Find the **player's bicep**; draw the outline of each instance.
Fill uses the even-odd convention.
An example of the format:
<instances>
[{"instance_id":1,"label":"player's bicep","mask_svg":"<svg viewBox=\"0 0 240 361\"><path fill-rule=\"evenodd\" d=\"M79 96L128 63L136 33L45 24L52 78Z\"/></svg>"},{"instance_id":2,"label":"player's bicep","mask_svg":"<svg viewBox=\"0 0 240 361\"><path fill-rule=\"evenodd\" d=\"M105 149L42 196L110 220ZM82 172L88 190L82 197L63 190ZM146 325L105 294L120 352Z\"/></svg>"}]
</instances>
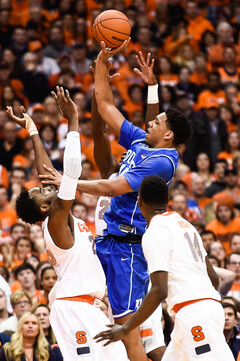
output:
<instances>
[{"instance_id":1,"label":"player's bicep","mask_svg":"<svg viewBox=\"0 0 240 361\"><path fill-rule=\"evenodd\" d=\"M132 123L125 119L121 127L121 135L119 140L119 144L123 146L124 148L129 149L131 146L132 142L136 141L137 140L141 140L144 142L146 137L146 133L144 130L133 125Z\"/></svg>"},{"instance_id":2,"label":"player's bicep","mask_svg":"<svg viewBox=\"0 0 240 361\"><path fill-rule=\"evenodd\" d=\"M121 112L117 109L115 105L111 104L105 104L105 103L101 106L98 105L98 109L101 116L106 123L113 129L114 133L118 136L120 136L121 128L122 125L125 119Z\"/></svg>"},{"instance_id":3,"label":"player's bicep","mask_svg":"<svg viewBox=\"0 0 240 361\"><path fill-rule=\"evenodd\" d=\"M208 275L212 283L212 284L217 291L219 287L219 278L217 274L213 268L213 267L207 255L205 258L205 259L207 270Z\"/></svg>"},{"instance_id":4,"label":"player's bicep","mask_svg":"<svg viewBox=\"0 0 240 361\"><path fill-rule=\"evenodd\" d=\"M162 298L166 298L168 293L168 272L164 271L156 271L150 274L151 284L152 289L156 289L158 293L162 295Z\"/></svg>"},{"instance_id":5,"label":"player's bicep","mask_svg":"<svg viewBox=\"0 0 240 361\"><path fill-rule=\"evenodd\" d=\"M124 176L120 176L116 179L112 180L109 181L108 185L109 189L109 193L108 196L113 197L119 196L128 193L133 192L133 190L128 182L125 178Z\"/></svg>"},{"instance_id":6,"label":"player's bicep","mask_svg":"<svg viewBox=\"0 0 240 361\"><path fill-rule=\"evenodd\" d=\"M72 234L73 228L73 220L69 213L74 200L63 200L58 197L57 196L51 205L49 212L49 217L48 228L51 236L54 242L58 247L63 249L67 249L72 247L74 243Z\"/></svg>"}]
</instances>

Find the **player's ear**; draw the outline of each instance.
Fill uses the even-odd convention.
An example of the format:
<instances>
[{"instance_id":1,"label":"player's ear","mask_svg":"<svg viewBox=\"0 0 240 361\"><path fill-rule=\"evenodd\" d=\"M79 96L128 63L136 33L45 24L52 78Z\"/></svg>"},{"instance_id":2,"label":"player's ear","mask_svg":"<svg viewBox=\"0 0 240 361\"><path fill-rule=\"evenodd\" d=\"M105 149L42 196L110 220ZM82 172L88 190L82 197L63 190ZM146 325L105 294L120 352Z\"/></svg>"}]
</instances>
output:
<instances>
[{"instance_id":1,"label":"player's ear","mask_svg":"<svg viewBox=\"0 0 240 361\"><path fill-rule=\"evenodd\" d=\"M164 136L165 141L166 140L169 140L173 139L174 135L173 131L169 130L168 129Z\"/></svg>"},{"instance_id":2,"label":"player's ear","mask_svg":"<svg viewBox=\"0 0 240 361\"><path fill-rule=\"evenodd\" d=\"M44 214L46 214L49 210L50 204L46 203L43 203L40 207L40 212Z\"/></svg>"}]
</instances>

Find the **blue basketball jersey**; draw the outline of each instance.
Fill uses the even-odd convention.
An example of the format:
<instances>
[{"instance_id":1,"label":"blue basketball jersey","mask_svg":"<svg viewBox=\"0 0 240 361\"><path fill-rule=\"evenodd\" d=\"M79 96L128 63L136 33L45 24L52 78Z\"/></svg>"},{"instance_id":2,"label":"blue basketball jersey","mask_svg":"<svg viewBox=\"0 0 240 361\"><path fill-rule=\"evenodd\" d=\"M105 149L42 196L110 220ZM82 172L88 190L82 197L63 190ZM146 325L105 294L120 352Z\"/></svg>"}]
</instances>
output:
<instances>
[{"instance_id":1,"label":"blue basketball jersey","mask_svg":"<svg viewBox=\"0 0 240 361\"><path fill-rule=\"evenodd\" d=\"M146 176L153 175L161 176L170 185L174 175L178 162L179 155L175 148L150 148L145 142L146 132L124 119L121 129L121 134L119 143L128 150L127 154L124 159L120 169L119 174L125 177L134 192L111 198L111 204L109 208L105 213L104 218L107 224L107 230L104 231L104 235L111 234L121 236L126 236L126 234L133 234L142 235L146 229L146 221L142 215L138 206L137 201L138 191L142 181Z\"/></svg>"}]
</instances>

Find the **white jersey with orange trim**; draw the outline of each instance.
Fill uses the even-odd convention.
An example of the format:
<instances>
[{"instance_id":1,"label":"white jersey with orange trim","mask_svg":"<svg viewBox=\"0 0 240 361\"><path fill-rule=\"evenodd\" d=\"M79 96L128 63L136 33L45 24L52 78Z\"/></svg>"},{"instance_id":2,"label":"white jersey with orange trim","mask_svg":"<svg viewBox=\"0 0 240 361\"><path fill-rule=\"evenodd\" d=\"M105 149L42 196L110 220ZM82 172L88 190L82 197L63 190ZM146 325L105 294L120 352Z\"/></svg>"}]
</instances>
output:
<instances>
[{"instance_id":1,"label":"white jersey with orange trim","mask_svg":"<svg viewBox=\"0 0 240 361\"><path fill-rule=\"evenodd\" d=\"M72 297L82 295L90 295L100 299L104 297L106 280L101 264L96 254L94 240L91 233L83 220L73 217L74 225L74 245L69 249L62 249L56 246L48 230L48 216L43 223L44 236L46 243L47 252L49 259L57 274L58 280L49 295L49 300L52 304L55 298Z\"/></svg>"},{"instance_id":2,"label":"white jersey with orange trim","mask_svg":"<svg viewBox=\"0 0 240 361\"><path fill-rule=\"evenodd\" d=\"M111 199L110 197L100 196L98 200L95 212L95 222L96 232L97 236L102 236L103 234L103 230L107 228L107 225L103 217L105 215L104 214L109 207L110 205ZM120 173L113 173L109 178L109 180L112 180L117 178L119 174Z\"/></svg>"},{"instance_id":3,"label":"white jersey with orange trim","mask_svg":"<svg viewBox=\"0 0 240 361\"><path fill-rule=\"evenodd\" d=\"M220 296L213 286L207 272L205 258L207 254L203 246L201 238L197 231L189 222L184 219L176 212L166 212L153 217L148 228L143 237L142 241L143 251L148 262L149 274L158 271L164 271L168 272L168 294L167 301L170 310L177 304L188 301L205 298L210 298L220 300Z\"/></svg>"}]
</instances>

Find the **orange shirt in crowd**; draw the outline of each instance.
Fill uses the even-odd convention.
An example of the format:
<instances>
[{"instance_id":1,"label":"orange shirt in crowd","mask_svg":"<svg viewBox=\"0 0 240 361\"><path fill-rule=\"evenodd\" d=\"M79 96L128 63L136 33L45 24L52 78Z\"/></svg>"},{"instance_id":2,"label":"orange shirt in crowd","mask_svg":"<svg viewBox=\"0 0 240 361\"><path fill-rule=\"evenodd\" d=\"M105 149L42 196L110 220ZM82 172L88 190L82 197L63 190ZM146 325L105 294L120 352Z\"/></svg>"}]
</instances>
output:
<instances>
[{"instance_id":1,"label":"orange shirt in crowd","mask_svg":"<svg viewBox=\"0 0 240 361\"><path fill-rule=\"evenodd\" d=\"M238 283L233 283L233 284L230 290L227 295L229 296L233 296L234 297L239 301L240 301L240 284Z\"/></svg>"},{"instance_id":2,"label":"orange shirt in crowd","mask_svg":"<svg viewBox=\"0 0 240 361\"><path fill-rule=\"evenodd\" d=\"M16 211L12 208L10 208L7 204L7 208L4 211L0 212L0 230L1 228L3 233L2 236L4 237L9 235L10 233L10 229L13 224L16 223L18 218L17 217Z\"/></svg>"},{"instance_id":3,"label":"orange shirt in crowd","mask_svg":"<svg viewBox=\"0 0 240 361\"><path fill-rule=\"evenodd\" d=\"M220 44L215 44L217 45L212 45L209 50L208 57L208 61L212 63L213 65L218 66L222 65L224 64L224 60L223 56L224 46ZM233 46L235 49L237 53L237 64L240 65L240 46L238 45L233 44Z\"/></svg>"},{"instance_id":4,"label":"orange shirt in crowd","mask_svg":"<svg viewBox=\"0 0 240 361\"><path fill-rule=\"evenodd\" d=\"M8 173L6 168L0 164L0 185L1 185L7 188L9 187L9 182Z\"/></svg>"},{"instance_id":5,"label":"orange shirt in crowd","mask_svg":"<svg viewBox=\"0 0 240 361\"><path fill-rule=\"evenodd\" d=\"M226 190L224 190L215 194L213 197L213 199L214 201L226 203L228 205L232 206L236 203L240 203L240 189L238 188L234 193L230 193Z\"/></svg>"},{"instance_id":6,"label":"orange shirt in crowd","mask_svg":"<svg viewBox=\"0 0 240 361\"><path fill-rule=\"evenodd\" d=\"M219 90L215 93L214 93L209 90L204 90L199 94L198 99L197 106L199 110L205 107L206 103L211 101L213 102L217 102L220 106L220 104L224 104L226 101L225 97L225 93L223 90Z\"/></svg>"},{"instance_id":7,"label":"orange shirt in crowd","mask_svg":"<svg viewBox=\"0 0 240 361\"><path fill-rule=\"evenodd\" d=\"M211 22L204 18L203 16L199 15L199 16L192 20L189 20L188 29L187 27L188 33L188 34L192 35L195 40L199 42L201 39L204 32L208 30L215 32L215 30Z\"/></svg>"},{"instance_id":8,"label":"orange shirt in crowd","mask_svg":"<svg viewBox=\"0 0 240 361\"><path fill-rule=\"evenodd\" d=\"M159 76L159 81L162 87L163 86L174 86L178 83L179 79L178 75L174 74L166 75L162 74L160 75Z\"/></svg>"},{"instance_id":9,"label":"orange shirt in crowd","mask_svg":"<svg viewBox=\"0 0 240 361\"><path fill-rule=\"evenodd\" d=\"M227 73L224 67L217 68L221 78L221 83L224 84L232 82L230 83L235 83L235 84L239 82L240 68L237 68L236 72L235 74L231 74Z\"/></svg>"},{"instance_id":10,"label":"orange shirt in crowd","mask_svg":"<svg viewBox=\"0 0 240 361\"><path fill-rule=\"evenodd\" d=\"M132 119L133 113L136 111L143 111L144 109L143 110L143 106L142 102L141 104L136 104L130 101L129 101L124 105L124 109L128 114L130 122Z\"/></svg>"},{"instance_id":11,"label":"orange shirt in crowd","mask_svg":"<svg viewBox=\"0 0 240 361\"><path fill-rule=\"evenodd\" d=\"M217 219L211 222L206 226L206 230L210 230L210 231L214 232L217 237L217 239L221 242L224 247L227 254L228 256L231 252L230 245L230 241L232 234L237 232L238 233L240 229L240 218L238 217L234 217L228 225L224 225L218 220Z\"/></svg>"},{"instance_id":12,"label":"orange shirt in crowd","mask_svg":"<svg viewBox=\"0 0 240 361\"><path fill-rule=\"evenodd\" d=\"M204 85L207 84L208 80L207 78L207 74L203 74L196 71L191 74L190 81L200 86L200 85Z\"/></svg>"},{"instance_id":13,"label":"orange shirt in crowd","mask_svg":"<svg viewBox=\"0 0 240 361\"><path fill-rule=\"evenodd\" d=\"M228 164L232 165L233 157L234 157L234 153L230 152L232 153L226 152L228 151L223 151L218 154L218 159L225 159L228 163Z\"/></svg>"}]
</instances>

